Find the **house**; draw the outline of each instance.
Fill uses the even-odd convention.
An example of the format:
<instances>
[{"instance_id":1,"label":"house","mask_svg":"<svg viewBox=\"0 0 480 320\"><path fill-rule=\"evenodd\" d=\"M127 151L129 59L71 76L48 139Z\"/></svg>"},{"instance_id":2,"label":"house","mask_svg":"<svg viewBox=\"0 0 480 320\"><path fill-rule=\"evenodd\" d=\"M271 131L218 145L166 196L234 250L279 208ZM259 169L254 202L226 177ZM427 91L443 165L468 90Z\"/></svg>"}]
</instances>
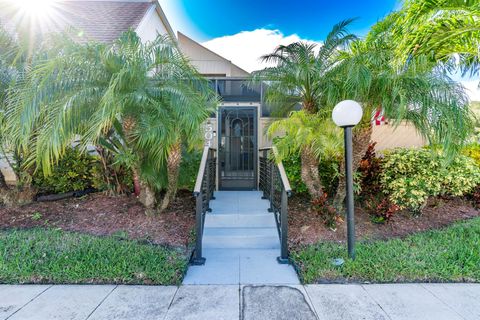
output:
<instances>
[{"instance_id":1,"label":"house","mask_svg":"<svg viewBox=\"0 0 480 320\"><path fill-rule=\"evenodd\" d=\"M29 16L28 10L22 9L13 1L1 2L0 7L0 21L9 28L13 28L17 24L29 25L35 31L42 34L72 30L77 34L76 40L81 42L92 40L107 43L113 42L124 32L130 29L135 30L141 39L145 42L156 38L157 34L168 34L175 39L175 35L158 1L152 0L61 0L53 2L49 10L42 15L41 21Z\"/></svg>"},{"instance_id":2,"label":"house","mask_svg":"<svg viewBox=\"0 0 480 320\"><path fill-rule=\"evenodd\" d=\"M144 42L155 39L158 34L168 35L177 42L180 49L190 60L194 67L203 75L209 79L212 87L222 99L218 111L205 123L205 140L207 145L218 148L218 178L217 185L219 189L257 189L258 183L259 149L271 146L271 141L266 137L265 132L271 119L270 110L264 99L265 84L252 85L248 80L249 73L225 58L208 49L182 33L175 34L158 0L61 0L55 2L47 17L41 21L25 21L29 15L18 10L19 6L0 4L0 22L8 28L13 28L20 23L31 23L30 27L40 34L73 30L77 41L84 42L91 40L107 43L111 43L124 32L130 29L134 29ZM391 126L383 124L373 129L373 138L379 150L399 146L422 146L424 142L411 126L401 125L395 131ZM8 173L5 163L1 166L8 181L15 177Z\"/></svg>"},{"instance_id":3,"label":"house","mask_svg":"<svg viewBox=\"0 0 480 320\"><path fill-rule=\"evenodd\" d=\"M0 22L7 31L15 29L19 26L29 27L39 35L62 32L74 32L75 40L80 42L95 41L106 43L110 43L119 38L122 33L132 28L144 42L156 39L157 34L168 35L175 40L175 34L157 0L90 0L86 1L80 0L60 0L54 2L49 10L43 14L41 21L29 16L28 10L20 7L13 1L0 1ZM8 184L16 184L16 178L6 159L0 157L0 168Z\"/></svg>"},{"instance_id":4,"label":"house","mask_svg":"<svg viewBox=\"0 0 480 320\"><path fill-rule=\"evenodd\" d=\"M265 132L271 120L269 106L265 103L263 94L265 84L252 85L248 79L250 74L230 61L206 48L194 40L179 32L178 37L178 44L183 53L187 56L195 68L204 76L210 80L211 85L221 98L221 102L218 111L205 123L205 142L218 150L218 178L217 185L220 190L239 189L254 190L258 185L258 167L259 157L258 150L265 147L271 146L271 141L266 137Z\"/></svg>"}]
</instances>

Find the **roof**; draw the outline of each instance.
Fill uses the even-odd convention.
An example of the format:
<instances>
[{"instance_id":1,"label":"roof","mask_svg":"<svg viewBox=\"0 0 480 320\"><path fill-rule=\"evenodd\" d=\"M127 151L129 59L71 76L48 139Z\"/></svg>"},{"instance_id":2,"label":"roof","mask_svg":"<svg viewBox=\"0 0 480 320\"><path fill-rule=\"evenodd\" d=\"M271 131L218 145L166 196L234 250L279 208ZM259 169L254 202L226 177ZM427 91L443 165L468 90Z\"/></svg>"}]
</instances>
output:
<instances>
[{"instance_id":1,"label":"roof","mask_svg":"<svg viewBox=\"0 0 480 320\"><path fill-rule=\"evenodd\" d=\"M71 28L79 32L83 39L108 43L118 39L121 34L130 29L135 30L149 11L159 3L148 0L93 0L88 1L76 0L68 0L55 2L52 12L53 17L51 23L43 27L42 33L65 31L66 29ZM0 15L4 16L2 20L15 15L2 8ZM162 13L161 8L157 8L157 12Z\"/></svg>"}]
</instances>

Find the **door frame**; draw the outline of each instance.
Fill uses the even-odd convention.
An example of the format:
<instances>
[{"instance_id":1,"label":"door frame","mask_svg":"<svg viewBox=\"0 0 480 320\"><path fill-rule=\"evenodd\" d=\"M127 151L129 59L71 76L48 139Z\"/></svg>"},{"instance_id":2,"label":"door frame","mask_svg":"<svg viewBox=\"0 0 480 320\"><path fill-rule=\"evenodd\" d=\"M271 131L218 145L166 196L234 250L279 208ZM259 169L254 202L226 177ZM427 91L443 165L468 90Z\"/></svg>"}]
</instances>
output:
<instances>
[{"instance_id":1,"label":"door frame","mask_svg":"<svg viewBox=\"0 0 480 320\"><path fill-rule=\"evenodd\" d=\"M218 179L217 184L217 190L234 191L239 191L258 190L258 168L259 154L258 150L259 136L259 106L256 104L241 103L237 103L233 105L222 104L218 107L217 112L217 175ZM253 178L253 188L222 188L221 183L221 161L220 150L222 134L222 114L224 109L249 109L253 111L254 134L253 159L254 159L253 168L254 177Z\"/></svg>"}]
</instances>

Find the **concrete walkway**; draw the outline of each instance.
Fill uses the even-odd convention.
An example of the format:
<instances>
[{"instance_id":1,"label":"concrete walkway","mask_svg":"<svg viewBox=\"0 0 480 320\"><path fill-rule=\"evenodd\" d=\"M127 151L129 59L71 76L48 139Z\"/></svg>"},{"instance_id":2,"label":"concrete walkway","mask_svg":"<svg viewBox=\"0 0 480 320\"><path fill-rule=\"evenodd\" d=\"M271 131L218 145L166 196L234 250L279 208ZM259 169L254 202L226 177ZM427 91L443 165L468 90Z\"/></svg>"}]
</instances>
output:
<instances>
[{"instance_id":1,"label":"concrete walkway","mask_svg":"<svg viewBox=\"0 0 480 320\"><path fill-rule=\"evenodd\" d=\"M203 245L203 256L207 259L204 266L191 266L188 271L183 284L203 284L207 285L224 284L299 284L299 280L292 266L279 264L276 259L280 256L280 242L275 220L273 213L268 212L269 201L261 199L263 193L256 191L223 191L215 193L215 199L210 202L211 212L206 215L204 228Z\"/></svg>"},{"instance_id":2,"label":"concrete walkway","mask_svg":"<svg viewBox=\"0 0 480 320\"><path fill-rule=\"evenodd\" d=\"M190 319L213 320L229 319L262 320L268 319L303 320L317 319L336 320L360 319L417 320L480 320L480 284L399 284L397 285L361 285L253 286L228 285L220 286L183 286L179 287L167 286L102 286L80 285L76 286L0 285L0 319L45 320L55 319L70 320L107 320L111 319L122 320Z\"/></svg>"}]
</instances>

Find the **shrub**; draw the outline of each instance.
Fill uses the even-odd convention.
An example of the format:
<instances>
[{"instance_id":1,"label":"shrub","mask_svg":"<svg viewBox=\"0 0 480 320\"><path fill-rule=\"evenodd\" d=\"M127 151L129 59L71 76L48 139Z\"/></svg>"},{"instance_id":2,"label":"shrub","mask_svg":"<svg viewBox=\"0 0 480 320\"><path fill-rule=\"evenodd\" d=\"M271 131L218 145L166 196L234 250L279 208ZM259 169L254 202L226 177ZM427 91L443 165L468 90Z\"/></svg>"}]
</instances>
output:
<instances>
[{"instance_id":1,"label":"shrub","mask_svg":"<svg viewBox=\"0 0 480 320\"><path fill-rule=\"evenodd\" d=\"M420 212L429 197L441 195L462 196L472 191L480 182L480 169L472 159L463 155L459 155L449 162L440 152L426 149L398 149L394 151L386 154L383 164L383 171L381 177L381 181L384 193L388 194L390 200L401 209L409 209L415 212Z\"/></svg>"},{"instance_id":2,"label":"shrub","mask_svg":"<svg viewBox=\"0 0 480 320\"><path fill-rule=\"evenodd\" d=\"M364 208L371 216L371 220L375 223L384 223L389 221L399 209L399 206L391 202L390 199L382 194L381 176L382 172L382 159L376 156L375 147L376 143L371 143L365 155L360 163L358 171L360 173L362 197Z\"/></svg>"},{"instance_id":3,"label":"shrub","mask_svg":"<svg viewBox=\"0 0 480 320\"><path fill-rule=\"evenodd\" d=\"M367 212L370 214L372 222L377 223L384 223L389 221L400 208L398 205L392 203L388 197L384 197L384 195L380 194L371 194L364 202L364 206Z\"/></svg>"},{"instance_id":4,"label":"shrub","mask_svg":"<svg viewBox=\"0 0 480 320\"><path fill-rule=\"evenodd\" d=\"M461 153L473 159L478 166L480 166L480 144L478 143L473 143L464 147Z\"/></svg>"},{"instance_id":5,"label":"shrub","mask_svg":"<svg viewBox=\"0 0 480 320\"><path fill-rule=\"evenodd\" d=\"M120 194L129 194L133 192L133 179L131 171L119 164L114 164L113 155L104 153L99 159L99 161L92 169L92 187L97 190L102 191L107 191L117 195Z\"/></svg>"},{"instance_id":6,"label":"shrub","mask_svg":"<svg viewBox=\"0 0 480 320\"><path fill-rule=\"evenodd\" d=\"M381 183L380 179L382 170L382 159L376 156L375 147L376 143L369 144L369 146L365 155L362 159L359 165L358 171L360 174L360 183L361 189L363 194L378 194L381 190Z\"/></svg>"},{"instance_id":7,"label":"shrub","mask_svg":"<svg viewBox=\"0 0 480 320\"><path fill-rule=\"evenodd\" d=\"M337 217L337 213L333 205L329 202L327 194L324 194L323 197L320 197L311 201L312 208L321 218L326 226L332 229L336 228Z\"/></svg>"},{"instance_id":8,"label":"shrub","mask_svg":"<svg viewBox=\"0 0 480 320\"><path fill-rule=\"evenodd\" d=\"M333 195L338 184L339 160L335 158L325 158L320 161L319 170L320 179L324 187L324 191L329 195ZM286 173L293 191L298 194L307 194L308 190L302 180L301 175L301 159L299 154L293 154L282 160Z\"/></svg>"},{"instance_id":9,"label":"shrub","mask_svg":"<svg viewBox=\"0 0 480 320\"><path fill-rule=\"evenodd\" d=\"M293 191L298 194L307 194L308 192L306 187L302 180L301 175L301 161L300 156L296 154L293 154L288 157L283 159L282 162L284 166L286 174L290 183L290 185Z\"/></svg>"},{"instance_id":10,"label":"shrub","mask_svg":"<svg viewBox=\"0 0 480 320\"><path fill-rule=\"evenodd\" d=\"M33 180L33 185L37 188L40 193L48 194L49 193L64 193L72 191L78 191L87 189L93 187L93 171L97 161L94 157L84 153L82 153L77 149L73 148L69 148L64 155L53 168L52 173L46 177L40 168L34 175Z\"/></svg>"},{"instance_id":11,"label":"shrub","mask_svg":"<svg viewBox=\"0 0 480 320\"><path fill-rule=\"evenodd\" d=\"M181 165L180 169L178 185L178 189L183 189L193 191L195 184L202 156L202 150L196 150L188 151L184 150L183 152Z\"/></svg>"}]
</instances>

